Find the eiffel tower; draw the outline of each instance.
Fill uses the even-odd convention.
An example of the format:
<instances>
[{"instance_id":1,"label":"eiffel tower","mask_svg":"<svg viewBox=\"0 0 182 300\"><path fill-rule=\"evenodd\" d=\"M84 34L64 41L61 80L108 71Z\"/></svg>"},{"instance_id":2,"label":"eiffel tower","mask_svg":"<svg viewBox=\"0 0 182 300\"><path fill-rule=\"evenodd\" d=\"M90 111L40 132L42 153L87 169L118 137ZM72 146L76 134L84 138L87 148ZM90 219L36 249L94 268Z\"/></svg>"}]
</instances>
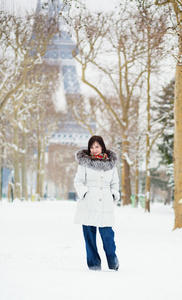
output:
<instances>
[{"instance_id":1,"label":"eiffel tower","mask_svg":"<svg viewBox=\"0 0 182 300\"><path fill-rule=\"evenodd\" d=\"M61 35L57 34L54 36L52 44L49 45L45 55L45 59L47 63L53 65L57 65L61 74L62 74L64 90L65 98L66 98L70 95L80 97L80 88L76 68L75 61L72 54L72 51L76 46L70 36L65 30L64 22L62 18L59 25L61 31ZM76 123L72 116L72 122L68 121L61 132L57 132L52 136L51 142L69 145L80 146L86 146L90 135L88 131ZM36 13L39 14L43 12L48 14L49 17L53 17L61 11L63 7L62 0L48 0L45 6L45 0L38 0L37 3ZM90 125L94 131L96 127L95 122L91 122Z\"/></svg>"}]
</instances>

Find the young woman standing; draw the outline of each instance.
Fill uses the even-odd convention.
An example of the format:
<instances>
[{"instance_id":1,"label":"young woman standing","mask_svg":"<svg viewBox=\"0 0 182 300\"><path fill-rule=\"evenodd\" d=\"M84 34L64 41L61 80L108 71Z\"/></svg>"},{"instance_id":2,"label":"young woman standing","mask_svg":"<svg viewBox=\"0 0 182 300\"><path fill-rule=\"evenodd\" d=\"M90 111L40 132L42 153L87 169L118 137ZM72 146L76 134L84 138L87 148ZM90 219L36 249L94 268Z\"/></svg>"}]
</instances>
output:
<instances>
[{"instance_id":1,"label":"young woman standing","mask_svg":"<svg viewBox=\"0 0 182 300\"><path fill-rule=\"evenodd\" d=\"M88 142L88 150L81 150L77 152L75 157L79 164L77 172L74 180L74 184L78 197L77 209L75 218L75 222L83 225L83 231L86 247L88 269L95 270L101 270L101 260L97 249L96 240L96 232L98 227L101 237L108 264L109 269L118 270L119 266L119 262L116 253L116 248L114 238L114 232L112 228L114 221L114 201L119 200L119 180L116 166L117 160L117 156L115 152L111 150L107 150L104 142L101 136L93 135Z\"/></svg>"}]
</instances>

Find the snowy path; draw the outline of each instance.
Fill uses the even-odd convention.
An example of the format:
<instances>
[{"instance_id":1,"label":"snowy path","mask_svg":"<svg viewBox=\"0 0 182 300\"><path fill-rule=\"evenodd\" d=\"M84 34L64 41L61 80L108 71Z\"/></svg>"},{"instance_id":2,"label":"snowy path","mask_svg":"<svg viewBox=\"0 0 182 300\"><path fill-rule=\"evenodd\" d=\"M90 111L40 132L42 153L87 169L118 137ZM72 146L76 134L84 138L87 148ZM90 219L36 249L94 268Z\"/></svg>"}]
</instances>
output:
<instances>
[{"instance_id":1,"label":"snowy path","mask_svg":"<svg viewBox=\"0 0 182 300\"><path fill-rule=\"evenodd\" d=\"M120 262L120 268L118 272L108 270L100 239L98 237L98 246L102 262L102 272L88 271L86 264L84 243L80 226L73 223L74 214L76 206L76 202L64 201L47 201L45 202L30 202L0 203L0 300L7 300L134 300L165 300L182 299L182 230L172 231L174 219L173 209L159 204L152 205L150 214L145 214L141 208L135 209L131 207L116 207L115 213L116 217L116 223L115 227L117 251Z\"/></svg>"}]
</instances>

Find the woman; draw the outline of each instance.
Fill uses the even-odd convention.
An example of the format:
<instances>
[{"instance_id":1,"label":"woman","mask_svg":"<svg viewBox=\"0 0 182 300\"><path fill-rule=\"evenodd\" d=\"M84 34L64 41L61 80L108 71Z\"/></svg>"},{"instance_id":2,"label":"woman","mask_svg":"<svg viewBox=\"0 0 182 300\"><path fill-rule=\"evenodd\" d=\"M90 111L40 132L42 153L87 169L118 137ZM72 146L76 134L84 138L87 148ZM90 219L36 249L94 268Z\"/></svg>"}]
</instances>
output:
<instances>
[{"instance_id":1,"label":"woman","mask_svg":"<svg viewBox=\"0 0 182 300\"><path fill-rule=\"evenodd\" d=\"M116 166L117 160L117 156L115 152L110 150L106 150L105 144L101 136L93 135L88 142L88 150L82 150L77 152L75 157L79 164L77 172L74 181L74 185L79 199L78 201L75 222L83 225L83 231L86 247L88 269L95 270L101 270L101 260L97 250L96 239L96 231L98 226L101 237L108 264L109 269L118 270L119 266L119 262L115 252L116 248L114 238L114 232L112 228L114 221L114 201L119 200L119 181Z\"/></svg>"}]
</instances>

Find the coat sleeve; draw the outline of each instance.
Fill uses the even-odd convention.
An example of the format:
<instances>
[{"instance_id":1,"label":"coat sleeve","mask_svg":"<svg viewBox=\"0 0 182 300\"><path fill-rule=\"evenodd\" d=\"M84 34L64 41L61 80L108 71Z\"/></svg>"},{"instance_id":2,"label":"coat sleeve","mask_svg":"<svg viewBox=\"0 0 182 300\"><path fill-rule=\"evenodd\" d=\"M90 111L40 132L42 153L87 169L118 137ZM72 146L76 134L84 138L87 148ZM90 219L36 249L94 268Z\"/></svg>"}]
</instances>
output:
<instances>
[{"instance_id":1,"label":"coat sleeve","mask_svg":"<svg viewBox=\"0 0 182 300\"><path fill-rule=\"evenodd\" d=\"M78 197L78 198L83 199L84 195L88 192L88 188L85 184L85 167L84 167L80 165L79 164L77 171L77 172L74 179L74 186L76 190Z\"/></svg>"},{"instance_id":2,"label":"coat sleeve","mask_svg":"<svg viewBox=\"0 0 182 300\"><path fill-rule=\"evenodd\" d=\"M111 192L114 198L114 200L118 201L120 199L119 190L119 179L117 169L115 166L113 173L112 179L110 184L111 190Z\"/></svg>"}]
</instances>

